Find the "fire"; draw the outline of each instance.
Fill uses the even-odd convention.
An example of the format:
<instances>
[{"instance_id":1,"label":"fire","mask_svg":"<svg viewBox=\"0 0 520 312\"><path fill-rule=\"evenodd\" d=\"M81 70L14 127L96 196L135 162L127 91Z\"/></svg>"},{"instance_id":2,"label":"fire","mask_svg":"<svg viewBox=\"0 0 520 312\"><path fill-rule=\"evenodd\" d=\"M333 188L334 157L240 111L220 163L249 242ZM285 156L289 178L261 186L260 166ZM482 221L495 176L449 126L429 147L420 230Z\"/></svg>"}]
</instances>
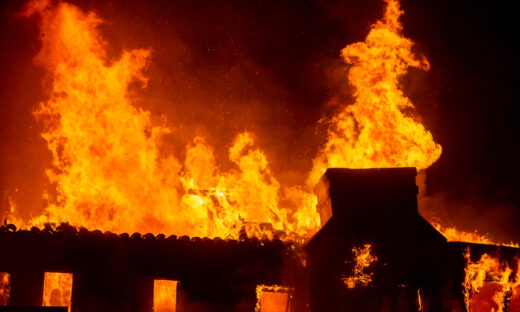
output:
<instances>
[{"instance_id":1,"label":"fire","mask_svg":"<svg viewBox=\"0 0 520 312\"><path fill-rule=\"evenodd\" d=\"M43 300L43 306L66 306L70 311L71 307L72 286L73 280L73 275L70 273L46 272L44 277Z\"/></svg>"},{"instance_id":2,"label":"fire","mask_svg":"<svg viewBox=\"0 0 520 312\"><path fill-rule=\"evenodd\" d=\"M471 298L480 292L485 283L494 283L499 286L492 296L492 300L495 305L492 309L493 312L500 312L504 311L506 302L508 297L510 298L516 290L515 288L520 285L520 275L518 265L518 258L516 264L516 268L511 268L508 263L502 262L496 257L484 253L478 262L471 262L469 247L464 254L467 262L465 270L465 279L463 284L464 288L464 299L467 311L471 311L470 309L472 304L477 304L477 302Z\"/></svg>"},{"instance_id":3,"label":"fire","mask_svg":"<svg viewBox=\"0 0 520 312\"><path fill-rule=\"evenodd\" d=\"M177 281L167 280L154 280L154 304L153 311L158 312L175 312L176 310L177 289L178 283Z\"/></svg>"},{"instance_id":4,"label":"fire","mask_svg":"<svg viewBox=\"0 0 520 312\"><path fill-rule=\"evenodd\" d=\"M290 301L292 297L291 292L292 294L293 289L277 285L270 286L266 285L257 285L256 290L257 302L255 308L255 312L282 312L290 310Z\"/></svg>"},{"instance_id":5,"label":"fire","mask_svg":"<svg viewBox=\"0 0 520 312\"><path fill-rule=\"evenodd\" d=\"M44 213L20 226L41 226L46 223L68 222L72 225L112 232L146 232L198 236L237 238L243 233L268 238L278 237L300 241L316 232L321 223L316 208L317 200L311 188L327 167L365 168L369 167L414 166L424 170L440 156L441 147L434 142L431 134L419 123L402 112L414 107L399 88L398 81L410 65L427 70L430 64L424 59L415 59L411 52L412 41L401 36L400 18L399 1L389 0L384 18L373 26L365 41L348 45L342 52L345 61L351 65L348 78L356 90L356 101L332 119L327 141L315 159L306 185L282 186L271 170L267 157L256 144L255 134L246 131L238 133L228 149L228 158L231 168L226 170L216 159L213 147L207 144L203 136L197 136L186 146L184 159L178 159L173 152L166 153L165 135L175 135L175 128L161 116L155 116L136 105L139 93L135 86L147 87L145 72L152 49L124 50L118 58L108 59L106 51L108 44L102 37L98 28L103 21L93 13L84 13L73 5L61 2L54 3L44 0L33 0L27 6L24 16L39 16L42 48L35 61L47 71L47 97L33 113L44 127L43 136L52 155L52 167L46 172L56 191L44 195L47 204Z\"/></svg>"},{"instance_id":6,"label":"fire","mask_svg":"<svg viewBox=\"0 0 520 312\"><path fill-rule=\"evenodd\" d=\"M379 259L371 254L371 244L366 244L362 247L353 247L352 251L354 255L354 266L353 275L344 279L344 283L346 284L348 288L354 288L358 284L365 286L369 285L372 281L373 273L367 273L364 271Z\"/></svg>"},{"instance_id":7,"label":"fire","mask_svg":"<svg viewBox=\"0 0 520 312\"><path fill-rule=\"evenodd\" d=\"M0 272L0 306L9 304L10 294L10 274L6 272Z\"/></svg>"},{"instance_id":8,"label":"fire","mask_svg":"<svg viewBox=\"0 0 520 312\"><path fill-rule=\"evenodd\" d=\"M520 248L520 244L513 242L508 243L502 242L497 242L492 240L486 236L478 233L477 231L471 232L467 232L461 231L453 227L447 227L443 226L439 223L431 221L430 222L448 241L457 242L464 242L480 244L497 245L504 246Z\"/></svg>"},{"instance_id":9,"label":"fire","mask_svg":"<svg viewBox=\"0 0 520 312\"><path fill-rule=\"evenodd\" d=\"M247 132L239 133L229 149L229 159L237 169L221 172L210 147L202 137L197 137L186 147L186 159L183 163L171 155L164 155L161 149L164 135L174 133L173 128L164 122L156 122L149 112L135 106L134 99L137 95L129 91L129 84L138 82L145 88L147 80L143 73L151 51L143 49L126 51L116 60L107 60L104 42L97 28L102 21L94 14L86 14L70 4L60 3L54 6L44 1L30 2L25 15L40 15L43 47L35 61L48 70L51 88L47 100L41 103L34 113L46 129L43 135L53 156L53 168L46 171L50 181L56 185L57 197L45 195L49 203L43 215L32 220L30 224L39 225L48 222L68 222L73 225L117 232L151 232L183 235L238 238L240 231L244 230L253 235L273 237L279 231L299 237L316 230L319 225L319 217L315 210L315 196L301 188L282 188L271 171L265 155L255 144L254 135Z\"/></svg>"},{"instance_id":10,"label":"fire","mask_svg":"<svg viewBox=\"0 0 520 312\"><path fill-rule=\"evenodd\" d=\"M189 209L192 203L206 207L205 211L219 217L217 224L208 224L208 226L220 226L224 229L231 228L241 223L241 219L254 224L259 224L263 222L270 223L276 228L284 228L283 222L286 218L278 205L280 186L269 170L267 159L261 150L254 148L254 139L250 133L240 133L229 151L229 158L239 169L222 175L216 174L210 147L206 146L201 138L197 138L195 144L188 148L185 166L188 170L188 177L184 179L188 194L184 198ZM201 217L201 222L211 221L207 214ZM209 157L209 161L199 158L201 157Z\"/></svg>"},{"instance_id":11,"label":"fire","mask_svg":"<svg viewBox=\"0 0 520 312\"><path fill-rule=\"evenodd\" d=\"M423 306L421 293L420 289L417 289L417 299L418 311L420 312L424 312L424 310Z\"/></svg>"},{"instance_id":12,"label":"fire","mask_svg":"<svg viewBox=\"0 0 520 312\"><path fill-rule=\"evenodd\" d=\"M359 168L396 167L416 167L420 170L428 167L439 158L442 150L440 145L435 143L431 134L418 122L405 114L403 110L412 110L414 106L399 87L399 78L405 75L409 66L429 70L429 63L424 57L417 60L411 51L413 42L401 35L402 26L399 21L402 11L397 0L387 0L387 7L383 19L374 24L364 42L359 42L346 46L341 53L345 61L351 65L348 74L349 81L355 89L355 103L346 107L331 120L326 143L314 161L308 183L315 184L328 167Z\"/></svg>"}]
</instances>

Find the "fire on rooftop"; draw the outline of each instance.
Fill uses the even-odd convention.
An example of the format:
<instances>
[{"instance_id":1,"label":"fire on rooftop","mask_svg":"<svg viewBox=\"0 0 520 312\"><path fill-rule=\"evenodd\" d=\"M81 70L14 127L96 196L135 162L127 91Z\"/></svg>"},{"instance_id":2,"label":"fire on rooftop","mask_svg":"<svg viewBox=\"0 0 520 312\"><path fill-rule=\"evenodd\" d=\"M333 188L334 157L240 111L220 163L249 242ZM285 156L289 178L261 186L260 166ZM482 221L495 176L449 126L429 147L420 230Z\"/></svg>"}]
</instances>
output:
<instances>
[{"instance_id":1,"label":"fire on rooftop","mask_svg":"<svg viewBox=\"0 0 520 312\"><path fill-rule=\"evenodd\" d=\"M227 240L180 236L125 234L77 229L67 224L52 228L19 230L13 225L3 226L0 235L0 247L5 253L0 262L0 271L9 272L9 293L9 303L16 306L39 306L43 302L47 305L67 306L75 311L323 311L520 311L520 284L518 280L518 248L492 245L449 242L417 213L415 168L389 168L385 169L329 169L316 188L319 213L326 224L304 245L279 240L259 240L245 235L238 240ZM50 277L48 272L59 272L73 276ZM50 279L68 279L51 286ZM158 292L158 285L167 281L171 283ZM168 297L163 301L159 295Z\"/></svg>"},{"instance_id":2,"label":"fire on rooftop","mask_svg":"<svg viewBox=\"0 0 520 312\"><path fill-rule=\"evenodd\" d=\"M353 104L344 104L329 120L321 120L327 127L324 139L299 183L288 183L276 175L266 153L259 146L259 134L246 130L234 132L234 140L211 146L204 135L193 134L180 153L167 144L180 132L163 116L156 116L140 106L139 90L150 82L146 69L154 52L150 49L123 49L115 58L100 28L104 21L97 15L63 1L31 0L16 17L38 25L42 47L33 61L46 72L43 85L45 98L32 110L52 159L46 174L51 189L43 194L44 208L38 213L25 214L14 198L7 195L8 211L2 212L4 223L0 228L0 311L83 311L188 312L199 311L252 312L413 311L520 312L519 246L514 243L500 245L475 233L465 233L419 214L417 177L440 158L442 150L414 113L414 105L401 89L400 80L411 67L429 71L429 60L412 52L413 42L402 35L400 3L396 0L387 0L383 17L372 25L364 41L347 45L340 53L348 67L347 78L353 90Z\"/></svg>"}]
</instances>

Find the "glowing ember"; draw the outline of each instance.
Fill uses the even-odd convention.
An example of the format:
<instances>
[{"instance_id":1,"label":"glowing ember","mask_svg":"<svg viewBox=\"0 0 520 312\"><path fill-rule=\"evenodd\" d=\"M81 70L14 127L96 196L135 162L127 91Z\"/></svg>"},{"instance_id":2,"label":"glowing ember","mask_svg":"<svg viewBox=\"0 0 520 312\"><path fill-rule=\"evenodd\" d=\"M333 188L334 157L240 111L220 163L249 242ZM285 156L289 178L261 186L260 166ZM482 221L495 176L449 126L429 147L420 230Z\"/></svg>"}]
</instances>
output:
<instances>
[{"instance_id":1,"label":"glowing ember","mask_svg":"<svg viewBox=\"0 0 520 312\"><path fill-rule=\"evenodd\" d=\"M366 273L365 271L370 265L378 260L377 257L371 254L371 244L365 244L363 247L353 248L352 251L354 255L354 266L353 275L344 279L343 280L348 288L354 288L358 284L364 286L368 286L372 281L373 273Z\"/></svg>"},{"instance_id":2,"label":"glowing ember","mask_svg":"<svg viewBox=\"0 0 520 312\"><path fill-rule=\"evenodd\" d=\"M373 26L365 41L352 44L343 49L342 54L345 61L351 65L348 75L349 81L355 88L355 103L346 107L331 120L326 144L314 160L314 164L308 183L314 185L328 168L334 167L355 168L399 167L416 167L420 170L428 167L440 157L442 147L435 143L431 134L418 122L402 111L415 108L399 87L399 78L405 74L409 66L417 67L425 70L429 70L429 64L425 58L416 59L411 51L413 42L401 35L402 26L398 20L402 13L397 0L388 0L384 18Z\"/></svg>"},{"instance_id":3,"label":"glowing ember","mask_svg":"<svg viewBox=\"0 0 520 312\"><path fill-rule=\"evenodd\" d=\"M290 310L290 298L291 288L276 285L274 286L258 285L256 289L257 299L257 303L255 308L255 312L285 312Z\"/></svg>"},{"instance_id":4,"label":"glowing ember","mask_svg":"<svg viewBox=\"0 0 520 312\"><path fill-rule=\"evenodd\" d=\"M176 312L176 306L177 288L178 282L170 280L154 280L154 309L153 307L154 312Z\"/></svg>"},{"instance_id":5,"label":"glowing ember","mask_svg":"<svg viewBox=\"0 0 520 312\"><path fill-rule=\"evenodd\" d=\"M480 300L490 299L488 298L479 299L477 296L481 290L486 284L493 283L497 286L494 291L491 300L493 304L491 311L500 312L504 311L507 298L512 296L515 289L520 284L518 267L513 269L505 262L501 262L499 259L488 254L483 254L479 261L475 262L471 262L469 247L464 254L467 262L465 270L465 280L463 284L464 288L464 298L467 311L471 311L473 305L481 304ZM517 272L515 277L514 271Z\"/></svg>"},{"instance_id":6,"label":"glowing ember","mask_svg":"<svg viewBox=\"0 0 520 312\"><path fill-rule=\"evenodd\" d=\"M72 286L73 280L73 274L67 273L46 272L44 277L43 300L43 306L66 307L70 310L71 306Z\"/></svg>"}]
</instances>

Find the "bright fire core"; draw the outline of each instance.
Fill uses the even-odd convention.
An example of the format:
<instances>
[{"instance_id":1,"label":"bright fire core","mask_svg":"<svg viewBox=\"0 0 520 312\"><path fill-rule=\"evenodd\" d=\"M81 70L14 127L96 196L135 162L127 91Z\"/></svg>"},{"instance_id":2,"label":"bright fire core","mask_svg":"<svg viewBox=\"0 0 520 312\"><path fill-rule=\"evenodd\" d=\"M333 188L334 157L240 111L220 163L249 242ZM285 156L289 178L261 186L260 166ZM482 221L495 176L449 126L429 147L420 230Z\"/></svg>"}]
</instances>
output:
<instances>
[{"instance_id":1,"label":"bright fire core","mask_svg":"<svg viewBox=\"0 0 520 312\"><path fill-rule=\"evenodd\" d=\"M102 38L98 27L103 21L93 13L86 13L71 4L35 0L28 3L24 16L37 16L40 22L42 47L35 61L48 72L47 98L33 112L44 128L42 135L53 157L52 167L47 170L47 176L56 188L56 196L46 195L47 206L43 214L28 221L16 220L19 225L41 225L47 222L67 222L75 226L118 232L149 232L181 235L236 238L242 230L249 235L301 239L315 232L320 225L312 188L327 167L365 168L414 166L421 170L427 168L440 157L441 148L422 124L402 111L412 111L414 106L399 87L399 80L411 66L426 70L430 67L426 59L414 56L411 50L413 42L402 36L399 18L402 13L397 0L388 0L384 17L373 25L365 41L347 45L341 53L349 67L348 79L355 90L355 104L345 103L342 110L330 120L328 134L309 171L307 183L297 186L283 186L271 171L268 159L255 141L255 134L250 132L237 133L234 141L229 143L228 158L235 168L224 171L216 159L213 147L207 144L204 137L196 136L186 147L184 160L163 151L164 135L173 132L173 126L164 118L159 118L136 105L137 93L129 91L129 85L137 83L146 88L147 78L143 73L152 50L147 49L125 50L116 61L107 61L107 42ZM11 219L16 219L16 210L13 206Z\"/></svg>"}]
</instances>

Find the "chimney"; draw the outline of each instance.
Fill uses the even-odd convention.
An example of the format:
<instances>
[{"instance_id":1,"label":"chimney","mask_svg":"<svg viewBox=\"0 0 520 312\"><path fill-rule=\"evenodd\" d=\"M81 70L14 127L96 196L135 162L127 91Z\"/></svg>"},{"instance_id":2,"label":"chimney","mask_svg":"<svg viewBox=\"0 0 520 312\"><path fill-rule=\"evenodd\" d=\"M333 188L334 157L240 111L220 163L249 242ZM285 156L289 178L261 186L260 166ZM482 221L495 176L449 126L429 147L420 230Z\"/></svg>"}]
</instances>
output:
<instances>
[{"instance_id":1,"label":"chimney","mask_svg":"<svg viewBox=\"0 0 520 312\"><path fill-rule=\"evenodd\" d=\"M391 311L401 311L416 310L418 288L432 297L439 282L433 274L441 250L446 244L446 239L418 214L417 199L418 188L415 183L416 168L350 169L331 168L327 170L315 189L318 200L318 209L322 222L322 228L306 245L309 266L311 294L311 311L339 311L351 309L358 311L380 311L385 308ZM370 243L372 254L379 260L366 269L373 278L371 284L348 289L343 280L354 272L355 261L352 249L362 247Z\"/></svg>"}]
</instances>

